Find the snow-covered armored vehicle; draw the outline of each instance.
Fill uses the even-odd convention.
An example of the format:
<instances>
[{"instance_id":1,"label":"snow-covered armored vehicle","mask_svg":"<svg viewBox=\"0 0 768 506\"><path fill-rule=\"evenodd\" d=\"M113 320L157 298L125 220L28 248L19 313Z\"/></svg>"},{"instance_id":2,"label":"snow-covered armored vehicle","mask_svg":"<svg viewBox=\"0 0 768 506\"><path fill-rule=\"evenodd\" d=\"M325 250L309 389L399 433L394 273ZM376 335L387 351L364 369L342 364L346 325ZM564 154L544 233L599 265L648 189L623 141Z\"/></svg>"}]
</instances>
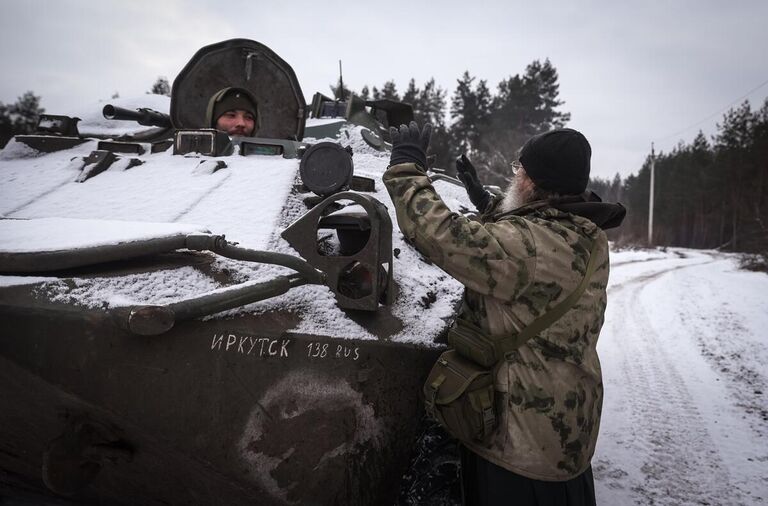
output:
<instances>
[{"instance_id":1,"label":"snow-covered armored vehicle","mask_svg":"<svg viewBox=\"0 0 768 506\"><path fill-rule=\"evenodd\" d=\"M308 108L292 68L264 45L239 38L202 48L175 79L171 98L155 95L116 100L65 116L44 116L35 135L15 137L0 155L0 495L57 504L392 504L411 454L423 409L417 392L437 353L435 344L450 322L462 288L404 243L380 178L387 164L385 125L407 117L407 108L395 103L335 102L318 94ZM211 94L228 85L250 90L260 107L257 137L231 138L210 128L202 113ZM463 190L448 181L435 182L453 207L465 205ZM345 111L341 118L322 117L339 106ZM101 115L138 121L107 120Z\"/></svg>"}]
</instances>

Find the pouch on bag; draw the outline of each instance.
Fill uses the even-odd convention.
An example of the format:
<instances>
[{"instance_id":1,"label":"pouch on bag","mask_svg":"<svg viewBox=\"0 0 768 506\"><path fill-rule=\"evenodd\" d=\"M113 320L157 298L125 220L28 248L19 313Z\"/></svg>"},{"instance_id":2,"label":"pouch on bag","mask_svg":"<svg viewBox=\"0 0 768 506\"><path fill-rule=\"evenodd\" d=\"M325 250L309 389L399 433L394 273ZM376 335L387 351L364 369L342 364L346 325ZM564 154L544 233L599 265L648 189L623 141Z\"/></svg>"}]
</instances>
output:
<instances>
[{"instance_id":1,"label":"pouch on bag","mask_svg":"<svg viewBox=\"0 0 768 506\"><path fill-rule=\"evenodd\" d=\"M497 420L494 405L494 383L492 369L481 366L463 357L454 349L442 353L431 370L424 386L425 401L428 414L438 421L450 434L460 440L470 442L484 442L496 428Z\"/></svg>"},{"instance_id":2,"label":"pouch on bag","mask_svg":"<svg viewBox=\"0 0 768 506\"><path fill-rule=\"evenodd\" d=\"M457 319L454 326L450 329L447 336L448 344L458 351L459 354L469 359L486 368L491 368L498 362L497 353L492 343L481 329L461 319Z\"/></svg>"}]
</instances>

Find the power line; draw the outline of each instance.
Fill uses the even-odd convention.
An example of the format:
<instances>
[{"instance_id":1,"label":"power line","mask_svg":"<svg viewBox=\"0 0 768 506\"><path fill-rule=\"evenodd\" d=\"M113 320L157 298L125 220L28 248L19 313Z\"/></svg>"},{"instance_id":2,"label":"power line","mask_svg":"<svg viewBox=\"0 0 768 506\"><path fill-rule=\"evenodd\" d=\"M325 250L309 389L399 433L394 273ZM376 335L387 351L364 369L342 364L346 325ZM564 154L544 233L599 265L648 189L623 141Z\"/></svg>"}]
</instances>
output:
<instances>
[{"instance_id":1,"label":"power line","mask_svg":"<svg viewBox=\"0 0 768 506\"><path fill-rule=\"evenodd\" d=\"M740 97L703 119L686 127L679 131L660 138L656 139L657 142L673 137L685 132L690 129L703 123L722 113L725 110L731 107L735 104L739 102L764 86L768 84L768 80L766 80Z\"/></svg>"}]
</instances>

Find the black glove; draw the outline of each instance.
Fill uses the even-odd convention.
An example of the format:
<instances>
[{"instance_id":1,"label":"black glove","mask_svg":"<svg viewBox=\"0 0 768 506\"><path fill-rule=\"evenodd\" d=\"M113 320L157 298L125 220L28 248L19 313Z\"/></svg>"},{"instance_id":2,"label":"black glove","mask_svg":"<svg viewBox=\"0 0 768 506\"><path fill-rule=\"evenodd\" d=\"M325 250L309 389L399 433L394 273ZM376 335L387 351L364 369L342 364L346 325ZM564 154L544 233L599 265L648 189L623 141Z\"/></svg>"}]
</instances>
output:
<instances>
[{"instance_id":1,"label":"black glove","mask_svg":"<svg viewBox=\"0 0 768 506\"><path fill-rule=\"evenodd\" d=\"M414 163L418 165L426 172L427 164L427 159L426 152L429 146L431 136L432 126L429 122L420 130L416 122L412 121L409 126L401 125L399 130L390 126L390 135L392 143L392 150L390 162L390 166L405 163Z\"/></svg>"},{"instance_id":2,"label":"black glove","mask_svg":"<svg viewBox=\"0 0 768 506\"><path fill-rule=\"evenodd\" d=\"M464 185L471 202L474 204L478 211L482 213L486 210L492 199L492 194L484 188L479 179L476 170L464 153L456 159L457 176Z\"/></svg>"}]
</instances>

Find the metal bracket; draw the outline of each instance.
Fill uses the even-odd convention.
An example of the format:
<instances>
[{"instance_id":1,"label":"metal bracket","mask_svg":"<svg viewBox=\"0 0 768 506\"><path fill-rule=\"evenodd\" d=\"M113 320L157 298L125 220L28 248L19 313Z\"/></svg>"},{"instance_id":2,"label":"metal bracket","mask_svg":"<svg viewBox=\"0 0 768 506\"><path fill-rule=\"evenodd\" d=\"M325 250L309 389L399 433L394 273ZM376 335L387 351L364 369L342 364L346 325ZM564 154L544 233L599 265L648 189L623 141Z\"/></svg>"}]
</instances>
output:
<instances>
[{"instance_id":1,"label":"metal bracket","mask_svg":"<svg viewBox=\"0 0 768 506\"><path fill-rule=\"evenodd\" d=\"M326 273L328 285L335 294L340 308L376 311L379 303L390 304L393 298L392 225L386 206L372 196L351 192L341 192L328 197L283 231L282 236L311 265ZM354 235L352 243L367 233L362 244L355 244L351 252L342 250L341 255L324 255L318 249L317 239L319 228L335 229L339 237L343 234ZM350 200L362 207L367 218L347 213L326 216L328 208L343 200Z\"/></svg>"},{"instance_id":2,"label":"metal bracket","mask_svg":"<svg viewBox=\"0 0 768 506\"><path fill-rule=\"evenodd\" d=\"M259 57L259 55L257 52L246 49L245 48L244 52L246 56L245 60L245 77L246 81L250 81L252 75L253 69L253 60Z\"/></svg>"},{"instance_id":3,"label":"metal bracket","mask_svg":"<svg viewBox=\"0 0 768 506\"><path fill-rule=\"evenodd\" d=\"M84 159L85 164L81 171L80 175L76 178L76 182L81 183L107 170L117 159L113 152L105 150L93 150L89 156Z\"/></svg>"}]
</instances>

